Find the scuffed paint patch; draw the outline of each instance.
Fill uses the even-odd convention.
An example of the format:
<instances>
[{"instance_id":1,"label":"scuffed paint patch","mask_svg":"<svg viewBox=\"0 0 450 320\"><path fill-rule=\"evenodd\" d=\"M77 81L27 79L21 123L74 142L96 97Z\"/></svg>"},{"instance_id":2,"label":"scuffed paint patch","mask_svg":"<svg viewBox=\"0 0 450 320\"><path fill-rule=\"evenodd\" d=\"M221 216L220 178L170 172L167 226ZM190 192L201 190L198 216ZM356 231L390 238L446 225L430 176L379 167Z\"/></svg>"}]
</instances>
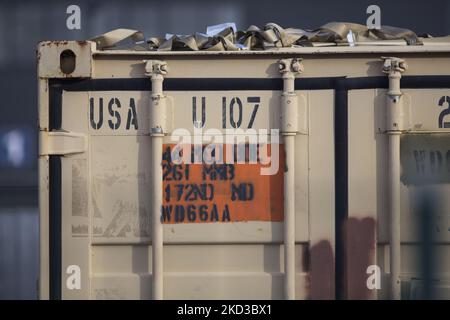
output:
<instances>
[{"instance_id":1,"label":"scuffed paint patch","mask_svg":"<svg viewBox=\"0 0 450 320\"><path fill-rule=\"evenodd\" d=\"M95 218L102 218L102 215L96 200L95 192L93 195L92 203L93 209L94 214L93 214Z\"/></svg>"},{"instance_id":2,"label":"scuffed paint patch","mask_svg":"<svg viewBox=\"0 0 450 320\"><path fill-rule=\"evenodd\" d=\"M447 134L406 134L401 136L401 181L406 185L419 185L450 184L450 136Z\"/></svg>"},{"instance_id":3,"label":"scuffed paint patch","mask_svg":"<svg viewBox=\"0 0 450 320\"><path fill-rule=\"evenodd\" d=\"M71 228L71 236L75 238L78 237L87 237L89 233L89 223L88 218L89 214L88 203L88 190L87 167L87 159L73 159L71 162L72 179L71 181L72 187L71 210L70 224Z\"/></svg>"},{"instance_id":4,"label":"scuffed paint patch","mask_svg":"<svg viewBox=\"0 0 450 320\"><path fill-rule=\"evenodd\" d=\"M147 207L150 205L148 194L148 182L145 173L136 172L134 167L126 164L112 164L112 165L102 164L102 168L99 173L92 177L92 196L93 226L92 230L93 234L96 238L104 238L103 240L116 238L122 240L136 238L148 238L150 235L150 220Z\"/></svg>"},{"instance_id":5,"label":"scuffed paint patch","mask_svg":"<svg viewBox=\"0 0 450 320\"><path fill-rule=\"evenodd\" d=\"M146 210L142 207L138 209L136 205L122 200L116 200L113 211L115 212L113 219L111 220L103 234L104 237L127 237L131 236L140 237L149 237L149 219Z\"/></svg>"},{"instance_id":6,"label":"scuffed paint patch","mask_svg":"<svg viewBox=\"0 0 450 320\"><path fill-rule=\"evenodd\" d=\"M93 234L96 236L101 236L103 233L103 228L98 226L94 226L93 229Z\"/></svg>"},{"instance_id":7,"label":"scuffed paint patch","mask_svg":"<svg viewBox=\"0 0 450 320\"><path fill-rule=\"evenodd\" d=\"M88 205L87 176L87 165L85 159L76 159L72 161L72 216L88 217Z\"/></svg>"},{"instance_id":8,"label":"scuffed paint patch","mask_svg":"<svg viewBox=\"0 0 450 320\"><path fill-rule=\"evenodd\" d=\"M124 289L120 288L102 288L100 289L94 289L94 295L96 300L122 300L126 299L126 292Z\"/></svg>"},{"instance_id":9,"label":"scuffed paint patch","mask_svg":"<svg viewBox=\"0 0 450 320\"><path fill-rule=\"evenodd\" d=\"M87 224L82 224L78 225L72 225L71 227L73 237L74 236L87 236L89 228Z\"/></svg>"}]
</instances>

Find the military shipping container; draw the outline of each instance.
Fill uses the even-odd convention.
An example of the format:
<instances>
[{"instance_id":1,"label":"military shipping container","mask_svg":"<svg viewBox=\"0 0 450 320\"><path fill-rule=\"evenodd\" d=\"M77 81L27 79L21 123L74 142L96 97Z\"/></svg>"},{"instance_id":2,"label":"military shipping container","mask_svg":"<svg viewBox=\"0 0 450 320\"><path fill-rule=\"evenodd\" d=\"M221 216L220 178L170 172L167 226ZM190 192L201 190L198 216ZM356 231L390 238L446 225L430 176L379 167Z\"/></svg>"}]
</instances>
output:
<instances>
[{"instance_id":1,"label":"military shipping container","mask_svg":"<svg viewBox=\"0 0 450 320\"><path fill-rule=\"evenodd\" d=\"M343 43L315 43L248 50L167 50L111 47L111 38L102 37L89 41L45 41L38 44L40 232L40 298L45 299L359 299L418 298L427 287L425 252L433 262L432 286L437 297L450 298L450 40L446 38L420 38L421 44L412 44L402 39ZM221 45L230 45L224 36Z\"/></svg>"}]
</instances>

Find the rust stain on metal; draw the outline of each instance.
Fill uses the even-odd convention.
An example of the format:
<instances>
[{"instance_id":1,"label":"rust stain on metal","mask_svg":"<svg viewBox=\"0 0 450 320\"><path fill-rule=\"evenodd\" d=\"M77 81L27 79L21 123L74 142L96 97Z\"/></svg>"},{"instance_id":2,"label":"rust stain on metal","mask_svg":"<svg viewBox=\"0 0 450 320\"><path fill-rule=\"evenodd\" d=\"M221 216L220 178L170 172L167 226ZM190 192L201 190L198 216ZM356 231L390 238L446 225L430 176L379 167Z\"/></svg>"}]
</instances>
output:
<instances>
[{"instance_id":1,"label":"rust stain on metal","mask_svg":"<svg viewBox=\"0 0 450 320\"><path fill-rule=\"evenodd\" d=\"M334 299L335 295L335 266L333 250L330 241L325 239L312 246L310 250L309 261L310 278L309 279L309 292L308 299L319 300L327 300Z\"/></svg>"},{"instance_id":2,"label":"rust stain on metal","mask_svg":"<svg viewBox=\"0 0 450 320\"><path fill-rule=\"evenodd\" d=\"M84 46L88 45L88 42L84 40L77 40L76 43L81 46L84 47Z\"/></svg>"},{"instance_id":3,"label":"rust stain on metal","mask_svg":"<svg viewBox=\"0 0 450 320\"><path fill-rule=\"evenodd\" d=\"M62 40L64 41L51 41L50 43L53 45L58 46L62 45L66 45L70 42L66 40Z\"/></svg>"},{"instance_id":4,"label":"rust stain on metal","mask_svg":"<svg viewBox=\"0 0 450 320\"><path fill-rule=\"evenodd\" d=\"M70 44L71 41L65 40L54 40L50 41L43 41L38 44L41 46L62 46ZM84 40L75 40L77 41L72 41L78 44L79 46L83 47L88 45L89 43L88 41Z\"/></svg>"},{"instance_id":5,"label":"rust stain on metal","mask_svg":"<svg viewBox=\"0 0 450 320\"><path fill-rule=\"evenodd\" d=\"M367 276L366 271L368 266L375 264L376 238L376 220L370 217L361 219L349 218L345 225L346 243L346 279L345 283L346 285L347 299L373 299L375 298L373 290L369 290L366 285Z\"/></svg>"}]
</instances>

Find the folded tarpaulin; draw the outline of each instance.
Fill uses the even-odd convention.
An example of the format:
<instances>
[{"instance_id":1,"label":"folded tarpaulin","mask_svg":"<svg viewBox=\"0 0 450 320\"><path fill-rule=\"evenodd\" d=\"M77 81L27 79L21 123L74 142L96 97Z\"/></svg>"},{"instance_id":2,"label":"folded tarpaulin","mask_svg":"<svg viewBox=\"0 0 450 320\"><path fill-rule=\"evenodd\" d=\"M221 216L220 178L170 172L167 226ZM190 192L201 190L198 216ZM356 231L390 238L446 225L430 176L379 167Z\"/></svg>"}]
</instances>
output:
<instances>
[{"instance_id":1,"label":"folded tarpaulin","mask_svg":"<svg viewBox=\"0 0 450 320\"><path fill-rule=\"evenodd\" d=\"M244 31L236 31L231 27L227 27L215 35L209 35L201 33L196 33L192 35L171 35L165 38L151 37L146 40L142 32L128 29L117 29L91 39L97 43L98 49L105 50L123 49L134 50L181 51L196 51L200 50L215 51L258 50L264 50L276 47L309 46L313 46L317 43L327 43L331 45L349 45L348 34L352 34L352 39L357 43L376 41L403 40L408 45L421 45L422 41L412 30L388 26L382 26L378 29L370 29L364 25L353 23L331 22L313 30L306 30L295 28L289 28L285 29L274 23L268 23L262 28L253 25ZM134 44L125 46L119 44L127 39L131 39Z\"/></svg>"}]
</instances>

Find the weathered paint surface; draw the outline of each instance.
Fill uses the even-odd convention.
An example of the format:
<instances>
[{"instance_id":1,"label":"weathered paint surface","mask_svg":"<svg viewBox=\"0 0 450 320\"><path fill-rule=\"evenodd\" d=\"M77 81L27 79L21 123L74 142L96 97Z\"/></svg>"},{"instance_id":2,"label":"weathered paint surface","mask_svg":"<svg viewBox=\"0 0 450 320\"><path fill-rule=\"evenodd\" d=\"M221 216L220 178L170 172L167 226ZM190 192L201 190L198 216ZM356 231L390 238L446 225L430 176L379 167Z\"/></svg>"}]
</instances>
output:
<instances>
[{"instance_id":1,"label":"weathered paint surface","mask_svg":"<svg viewBox=\"0 0 450 320\"><path fill-rule=\"evenodd\" d=\"M137 89L105 87L101 90L67 91L62 92L62 130L86 135L88 147L85 153L61 156L62 190L62 297L104 299L149 298L151 293L150 190L148 109L150 93L145 84ZM278 299L283 297L282 214L282 191L276 186L282 186L276 175L267 179L255 174L259 165L237 164L234 169L235 177L231 179L227 167L225 179L206 181L214 187L214 198L208 186L204 193L207 200L192 200L198 204L216 201L223 207L228 203L229 213L223 223L204 223L198 214L190 222L186 212L184 221L164 224L164 276L165 298L219 299L246 298ZM360 299L385 298L389 274L389 259L386 178L385 88L348 91L348 216L346 226L345 287L347 297ZM305 131L295 137L296 277L296 298L334 299L336 275L335 206L335 177L341 172L335 172L335 91L330 89L296 91L298 96L303 95L306 106ZM436 250L439 259L437 275L446 284L450 267L449 238L447 159L448 147L448 89L405 89L405 111L410 125L402 141L401 231L402 247L402 278L405 295L413 278L421 274L416 262L419 257L415 199L424 187L443 194L444 210L431 225L439 243ZM176 128L185 128L192 134L194 121L200 121L206 128L237 126L259 128L279 128L280 92L276 90L249 90L167 91L169 132ZM319 57L310 49L289 50L289 56L296 56L308 51L303 78L336 76L359 77L382 76L380 56L395 52L405 58L410 66L405 75L448 75L448 49L441 47L438 53L427 52L413 53L415 47L406 48L336 48ZM90 52L82 56L77 53L87 52L78 44L70 42L43 46L39 51L40 67L40 128L48 129L48 105L50 89L46 79L63 77L56 62L62 49L72 45L80 63L72 76L96 80L114 79L125 84L145 77L142 56L148 58L162 53ZM178 81L184 78L256 78L270 81L280 77L276 61L285 54L273 52L262 54L221 54L163 53L170 70L168 77ZM49 204L48 155L40 158L41 253L41 297L48 297L49 259ZM66 267L74 263L82 269L82 285L79 291L66 288ZM366 268L373 263L381 267L381 290L368 290ZM201 185L203 165L193 165L189 178L182 178L182 184ZM166 203L188 206L191 201L172 192ZM422 168L430 180L423 186L418 184ZM246 188L236 188L235 201L231 187L234 181ZM166 180L164 185L176 188L177 181ZM167 147L172 143L167 135L163 140ZM242 102L242 118L239 105L237 97ZM223 217L223 210L218 210L219 217ZM250 182L254 189L251 199Z\"/></svg>"},{"instance_id":2,"label":"weathered paint surface","mask_svg":"<svg viewBox=\"0 0 450 320\"><path fill-rule=\"evenodd\" d=\"M450 183L450 136L443 134L407 134L402 137L401 146L402 174L401 179L403 183L407 185L440 184L446 184Z\"/></svg>"}]
</instances>

